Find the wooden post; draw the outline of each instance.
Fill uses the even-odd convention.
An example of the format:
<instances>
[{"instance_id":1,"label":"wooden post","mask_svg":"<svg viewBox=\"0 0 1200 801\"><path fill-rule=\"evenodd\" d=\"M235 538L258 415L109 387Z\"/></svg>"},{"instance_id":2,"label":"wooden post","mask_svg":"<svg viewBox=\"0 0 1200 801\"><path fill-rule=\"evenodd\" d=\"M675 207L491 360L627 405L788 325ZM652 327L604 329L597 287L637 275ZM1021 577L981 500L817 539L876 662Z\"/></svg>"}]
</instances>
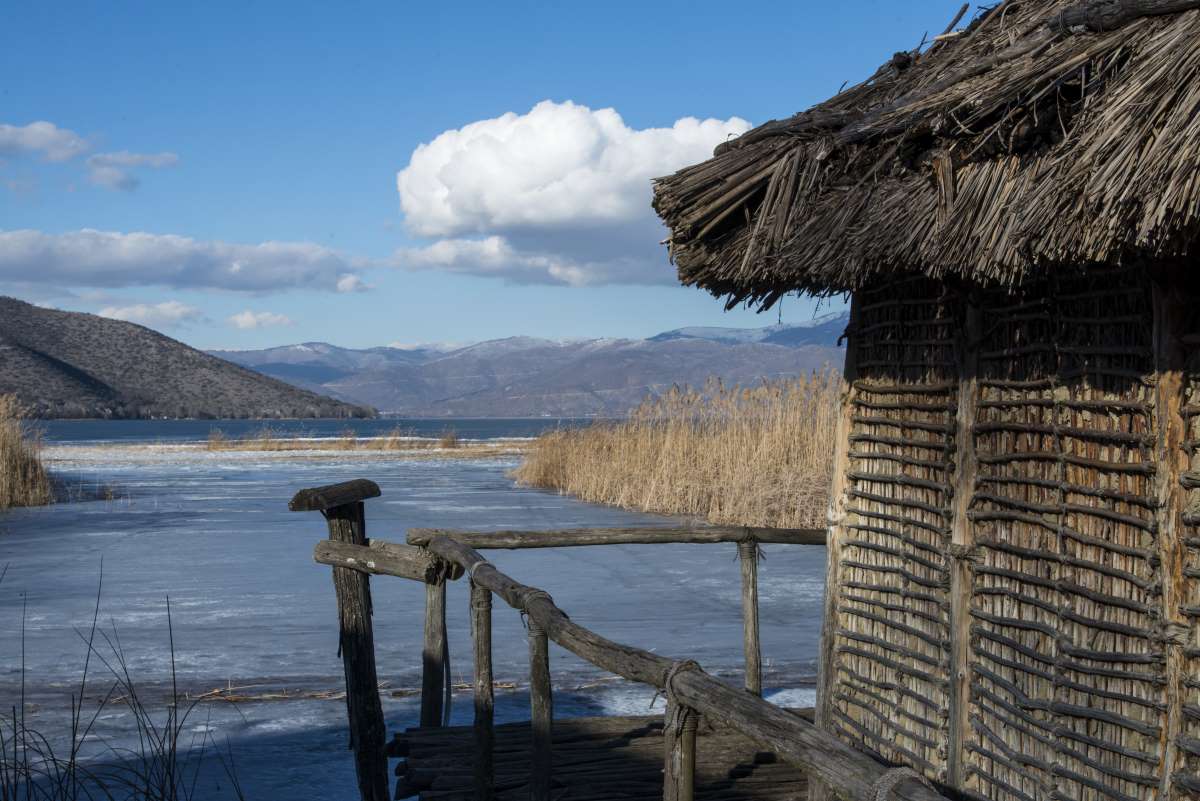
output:
<instances>
[{"instance_id":1,"label":"wooden post","mask_svg":"<svg viewBox=\"0 0 1200 801\"><path fill-rule=\"evenodd\" d=\"M530 617L528 634L530 661L531 728L532 732L530 791L531 801L550 801L552 766L552 729L553 703L549 669L547 632Z\"/></svg>"},{"instance_id":2,"label":"wooden post","mask_svg":"<svg viewBox=\"0 0 1200 801\"><path fill-rule=\"evenodd\" d=\"M741 572L744 654L745 658L745 687L750 693L762 697L762 659L759 632L759 613L757 571L758 542L751 538L738 543L738 549Z\"/></svg>"},{"instance_id":3,"label":"wooden post","mask_svg":"<svg viewBox=\"0 0 1200 801\"><path fill-rule=\"evenodd\" d=\"M696 754L696 737L698 718L696 711L678 704L675 700L669 697L665 716L664 735L664 772L663 801L693 801L694 793Z\"/></svg>"},{"instance_id":4,"label":"wooden post","mask_svg":"<svg viewBox=\"0 0 1200 801\"><path fill-rule=\"evenodd\" d=\"M492 664L492 595L490 591L472 582L470 592L471 617L474 657L474 788L476 801L491 801L494 796L494 764L493 760L494 742L494 684Z\"/></svg>"},{"instance_id":5,"label":"wooden post","mask_svg":"<svg viewBox=\"0 0 1200 801\"><path fill-rule=\"evenodd\" d=\"M343 660L350 734L350 748L354 751L359 792L363 801L390 801L389 782L385 749L386 729L379 696L372 628L369 576L348 568L334 567L332 571L339 616L339 650ZM367 545L364 499L380 496L379 487L372 482L360 480L299 492L288 506L294 511L321 511L326 518L330 540L355 545Z\"/></svg>"},{"instance_id":6,"label":"wooden post","mask_svg":"<svg viewBox=\"0 0 1200 801\"><path fill-rule=\"evenodd\" d=\"M425 727L436 727L444 725L443 714L447 645L446 622L446 583L443 577L437 581L426 585L426 598L422 668L422 684L420 726Z\"/></svg>"}]
</instances>

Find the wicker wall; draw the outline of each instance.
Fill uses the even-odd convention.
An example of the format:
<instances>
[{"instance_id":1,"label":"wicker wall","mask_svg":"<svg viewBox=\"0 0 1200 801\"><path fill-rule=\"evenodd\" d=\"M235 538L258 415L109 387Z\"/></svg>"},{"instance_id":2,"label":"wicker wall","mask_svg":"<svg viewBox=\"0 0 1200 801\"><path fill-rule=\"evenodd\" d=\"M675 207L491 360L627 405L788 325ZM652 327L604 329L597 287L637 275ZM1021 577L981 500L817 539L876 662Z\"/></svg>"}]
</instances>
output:
<instances>
[{"instance_id":1,"label":"wicker wall","mask_svg":"<svg viewBox=\"0 0 1200 801\"><path fill-rule=\"evenodd\" d=\"M1144 271L1127 270L1048 280L1020 292L957 292L927 280L910 280L858 294L855 304L850 405L840 498L835 499L833 627L828 631L823 722L857 745L981 799L1073 800L1185 798L1200 766L1200 649L1183 613L1200 614L1200 515L1183 516L1190 529L1169 522L1183 513L1177 463L1163 457L1172 415L1193 454L1200 439L1200 415L1179 416L1180 393L1200 405L1200 382L1158 382L1154 293Z\"/></svg>"}]
</instances>

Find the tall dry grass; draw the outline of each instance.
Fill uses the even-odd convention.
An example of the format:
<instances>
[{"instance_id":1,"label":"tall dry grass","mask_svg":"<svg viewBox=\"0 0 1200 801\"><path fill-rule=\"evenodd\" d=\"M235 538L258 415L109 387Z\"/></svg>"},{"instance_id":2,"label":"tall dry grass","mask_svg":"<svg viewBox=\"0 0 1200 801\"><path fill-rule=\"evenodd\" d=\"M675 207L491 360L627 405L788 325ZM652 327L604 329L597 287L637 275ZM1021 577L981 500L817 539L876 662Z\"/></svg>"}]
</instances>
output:
<instances>
[{"instance_id":1,"label":"tall dry grass","mask_svg":"<svg viewBox=\"0 0 1200 801\"><path fill-rule=\"evenodd\" d=\"M40 443L36 436L31 435L22 419L22 411L15 396L3 394L0 398L0 510L18 506L34 506L49 503L52 498L52 489L50 481L40 459Z\"/></svg>"},{"instance_id":2,"label":"tall dry grass","mask_svg":"<svg viewBox=\"0 0 1200 801\"><path fill-rule=\"evenodd\" d=\"M679 389L644 403L628 419L615 423L597 423L582 429L553 431L538 438L515 475L520 484L557 490L586 500L650 512L689 516L723 524L775 527L820 527L824 525L842 380L838 371L828 370L808 376L765 383L754 388L726 387L712 380L703 390Z\"/></svg>"}]
</instances>

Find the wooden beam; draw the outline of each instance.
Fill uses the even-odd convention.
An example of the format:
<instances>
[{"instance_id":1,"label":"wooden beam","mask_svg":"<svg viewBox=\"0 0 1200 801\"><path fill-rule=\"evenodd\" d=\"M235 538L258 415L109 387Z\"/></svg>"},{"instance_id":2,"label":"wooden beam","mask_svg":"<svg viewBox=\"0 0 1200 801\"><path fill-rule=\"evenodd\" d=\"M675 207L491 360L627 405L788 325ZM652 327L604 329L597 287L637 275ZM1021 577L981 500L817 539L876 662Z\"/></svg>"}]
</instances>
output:
<instances>
[{"instance_id":1,"label":"wooden beam","mask_svg":"<svg viewBox=\"0 0 1200 801\"><path fill-rule=\"evenodd\" d=\"M494 685L492 659L492 593L471 581L470 590L470 602L474 663L474 747L473 760L475 801L492 801L494 794L495 773L494 766L495 735L494 728Z\"/></svg>"},{"instance_id":2,"label":"wooden beam","mask_svg":"<svg viewBox=\"0 0 1200 801\"><path fill-rule=\"evenodd\" d=\"M300 490L289 503L289 510L294 511L324 511L361 502L381 495L380 487L374 482L363 478L337 484Z\"/></svg>"},{"instance_id":3,"label":"wooden beam","mask_svg":"<svg viewBox=\"0 0 1200 801\"><path fill-rule=\"evenodd\" d=\"M694 710L682 706L669 697L664 719L663 737L664 741L663 801L694 801L695 789L697 716Z\"/></svg>"},{"instance_id":4,"label":"wooden beam","mask_svg":"<svg viewBox=\"0 0 1200 801\"><path fill-rule=\"evenodd\" d=\"M530 662L531 743L530 776L530 801L551 801L553 700L549 666L548 636L546 630L531 615L528 621L528 639Z\"/></svg>"},{"instance_id":5,"label":"wooden beam","mask_svg":"<svg viewBox=\"0 0 1200 801\"><path fill-rule=\"evenodd\" d=\"M422 548L376 540L365 546L326 539L315 544L313 558L318 563L353 570L364 574L396 576L426 583L435 583L441 579L441 570L437 561L433 559Z\"/></svg>"},{"instance_id":6,"label":"wooden beam","mask_svg":"<svg viewBox=\"0 0 1200 801\"><path fill-rule=\"evenodd\" d=\"M743 637L745 668L745 686L748 691L757 696L762 696L762 659L759 626L759 608L757 579L758 543L754 541L743 541L738 543L738 549L741 577L743 625Z\"/></svg>"},{"instance_id":7,"label":"wooden beam","mask_svg":"<svg viewBox=\"0 0 1200 801\"><path fill-rule=\"evenodd\" d=\"M361 572L336 566L332 571L339 616L339 649L343 660L350 734L350 746L354 753L359 792L363 801L389 801L387 758L385 753L386 731L378 689L372 622L372 607L368 576ZM330 540L360 547L366 543L364 504L359 500L324 510Z\"/></svg>"},{"instance_id":8,"label":"wooden beam","mask_svg":"<svg viewBox=\"0 0 1200 801\"><path fill-rule=\"evenodd\" d=\"M791 713L698 670L679 671L672 683L678 701L706 717L733 727L762 746L828 784L840 794L850 798L873 798L890 768ZM526 612L531 622L543 627L547 638L594 665L630 680L662 688L675 662L638 648L615 643L571 621L544 591L516 582L482 557L477 551L443 536L428 543L430 552L463 568L479 584L493 592L513 608ZM878 801L946 801L945 797L916 779L903 778Z\"/></svg>"},{"instance_id":9,"label":"wooden beam","mask_svg":"<svg viewBox=\"0 0 1200 801\"><path fill-rule=\"evenodd\" d=\"M773 544L822 545L827 541L824 529L779 529L752 527L700 526L694 527L669 527L587 528L545 531L472 531L441 529L409 529L406 540L409 545L425 546L435 538L444 537L477 550L574 547L625 544L694 544L735 543L748 539Z\"/></svg>"},{"instance_id":10,"label":"wooden beam","mask_svg":"<svg viewBox=\"0 0 1200 801\"><path fill-rule=\"evenodd\" d=\"M422 727L443 725L446 660L447 652L446 609L446 581L440 580L426 585L426 597L422 659L422 685L420 723Z\"/></svg>"}]
</instances>

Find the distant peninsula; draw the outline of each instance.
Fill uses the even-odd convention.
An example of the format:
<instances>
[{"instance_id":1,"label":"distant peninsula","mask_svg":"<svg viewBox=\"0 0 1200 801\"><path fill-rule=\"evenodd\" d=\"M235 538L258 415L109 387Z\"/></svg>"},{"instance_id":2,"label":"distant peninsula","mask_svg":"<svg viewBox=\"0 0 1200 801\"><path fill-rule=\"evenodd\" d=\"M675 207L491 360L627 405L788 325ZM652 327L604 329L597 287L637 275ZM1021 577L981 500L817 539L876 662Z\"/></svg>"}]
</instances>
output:
<instances>
[{"instance_id":1,"label":"distant peninsula","mask_svg":"<svg viewBox=\"0 0 1200 801\"><path fill-rule=\"evenodd\" d=\"M368 406L344 402L305 390L198 350L139 325L83 313L45 309L10 297L0 297L0 396L13 393L31 416L42 418L93 418L116 419L157 418L372 418L376 412Z\"/></svg>"}]
</instances>

